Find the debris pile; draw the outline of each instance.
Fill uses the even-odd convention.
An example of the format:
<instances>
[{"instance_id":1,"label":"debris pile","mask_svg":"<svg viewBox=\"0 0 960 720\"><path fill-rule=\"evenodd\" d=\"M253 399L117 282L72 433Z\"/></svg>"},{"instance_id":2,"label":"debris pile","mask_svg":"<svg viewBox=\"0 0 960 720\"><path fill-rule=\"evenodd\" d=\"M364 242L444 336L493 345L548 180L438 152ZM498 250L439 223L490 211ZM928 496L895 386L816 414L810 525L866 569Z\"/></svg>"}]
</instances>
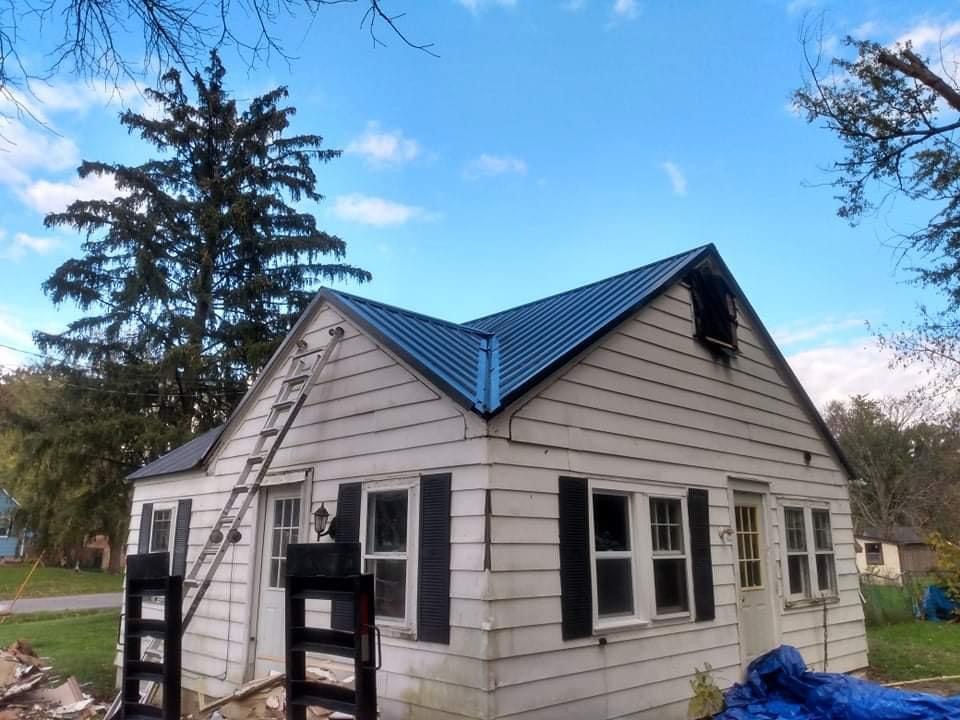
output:
<instances>
[{"instance_id":1,"label":"debris pile","mask_svg":"<svg viewBox=\"0 0 960 720\"><path fill-rule=\"evenodd\" d=\"M189 717L193 720L281 720L286 717L285 674L275 673L268 677L254 680L242 686L231 694L204 705L194 714ZM332 663L330 667L308 667L306 671L307 679L351 687L354 680L351 668L348 672L342 665L334 667ZM342 720L351 716L317 707L310 707L307 711L307 720ZM1 716L0 720L7 720Z\"/></svg>"},{"instance_id":2,"label":"debris pile","mask_svg":"<svg viewBox=\"0 0 960 720\"><path fill-rule=\"evenodd\" d=\"M5 650L0 650L0 720L35 720L53 718L68 720L86 720L97 715L100 709L92 697L82 691L76 679L71 677L59 684L53 668L45 665L27 641L17 640Z\"/></svg>"}]
</instances>

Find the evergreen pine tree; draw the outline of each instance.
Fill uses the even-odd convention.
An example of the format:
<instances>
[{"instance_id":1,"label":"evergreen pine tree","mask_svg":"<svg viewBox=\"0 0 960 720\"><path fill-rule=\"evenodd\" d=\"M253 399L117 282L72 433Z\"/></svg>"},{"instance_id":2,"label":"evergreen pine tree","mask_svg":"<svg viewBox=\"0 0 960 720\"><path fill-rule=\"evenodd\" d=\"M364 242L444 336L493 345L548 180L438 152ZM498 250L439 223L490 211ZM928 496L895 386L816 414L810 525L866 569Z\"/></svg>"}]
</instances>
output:
<instances>
[{"instance_id":1,"label":"evergreen pine tree","mask_svg":"<svg viewBox=\"0 0 960 720\"><path fill-rule=\"evenodd\" d=\"M146 93L160 111L157 118L127 110L119 121L156 148L160 156L136 166L84 161L78 175L112 176L119 192L113 200L77 200L64 211L46 216L47 227L70 227L84 234L83 256L65 261L43 285L54 303L75 302L85 314L60 334L36 333L36 341L43 350L57 352L69 362L88 364L99 378L112 378L115 388L134 386L142 394L147 377L150 401L142 410L187 434L222 422L242 396L252 375L264 364L308 302L320 281L370 280L370 273L345 263L345 241L321 230L300 203L321 201L312 161L325 163L340 156L339 150L323 149L320 135L287 135L295 109L282 105L288 94L283 86L256 98L242 111L224 87L225 69L215 51L207 68L191 78L197 101L192 102L176 69L164 74L159 88Z\"/></svg>"}]
</instances>

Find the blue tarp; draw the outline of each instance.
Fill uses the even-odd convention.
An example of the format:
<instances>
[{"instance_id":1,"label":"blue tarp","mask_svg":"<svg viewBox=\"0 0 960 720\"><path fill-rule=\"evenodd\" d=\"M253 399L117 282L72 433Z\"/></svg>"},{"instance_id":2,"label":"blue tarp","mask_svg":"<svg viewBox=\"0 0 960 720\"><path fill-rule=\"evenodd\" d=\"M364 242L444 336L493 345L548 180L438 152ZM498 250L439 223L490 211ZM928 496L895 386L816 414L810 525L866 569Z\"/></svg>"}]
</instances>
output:
<instances>
[{"instance_id":1,"label":"blue tarp","mask_svg":"<svg viewBox=\"0 0 960 720\"><path fill-rule=\"evenodd\" d=\"M752 661L748 668L745 683L733 686L726 694L727 709L714 720L960 720L960 697L947 698L889 688L842 674L808 672L800 653L792 646L782 646Z\"/></svg>"},{"instance_id":2,"label":"blue tarp","mask_svg":"<svg viewBox=\"0 0 960 720\"><path fill-rule=\"evenodd\" d=\"M943 587L937 586L928 586L924 592L921 602L923 619L936 622L953 618L958 608L957 603L947 595L946 591Z\"/></svg>"}]
</instances>

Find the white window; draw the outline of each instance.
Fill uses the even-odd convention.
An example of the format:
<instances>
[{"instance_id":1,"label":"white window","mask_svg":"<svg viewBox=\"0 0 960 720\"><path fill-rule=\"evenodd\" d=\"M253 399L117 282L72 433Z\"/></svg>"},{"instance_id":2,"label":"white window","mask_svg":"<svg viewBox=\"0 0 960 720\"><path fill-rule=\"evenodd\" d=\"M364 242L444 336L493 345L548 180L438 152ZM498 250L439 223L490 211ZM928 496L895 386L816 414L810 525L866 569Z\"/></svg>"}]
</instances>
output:
<instances>
[{"instance_id":1,"label":"white window","mask_svg":"<svg viewBox=\"0 0 960 720\"><path fill-rule=\"evenodd\" d=\"M596 591L596 605L598 617L602 619L622 617L632 617L636 615L636 607L634 599L634 573L635 559L631 518L630 496L626 494L613 494L596 491L593 495L594 557L594 571Z\"/></svg>"},{"instance_id":2,"label":"white window","mask_svg":"<svg viewBox=\"0 0 960 720\"><path fill-rule=\"evenodd\" d=\"M174 509L170 508L154 508L152 517L149 552L169 552L171 548Z\"/></svg>"},{"instance_id":3,"label":"white window","mask_svg":"<svg viewBox=\"0 0 960 720\"><path fill-rule=\"evenodd\" d=\"M591 569L595 628L602 629L646 623L653 619L690 618L691 579L686 504L685 496L664 496L661 490L637 490L635 486L619 483L591 482L590 535Z\"/></svg>"},{"instance_id":4,"label":"white window","mask_svg":"<svg viewBox=\"0 0 960 720\"><path fill-rule=\"evenodd\" d=\"M285 587L286 579L286 561L288 544L299 542L301 507L300 497L274 498L273 504L269 579L268 584L270 588L281 589Z\"/></svg>"},{"instance_id":5,"label":"white window","mask_svg":"<svg viewBox=\"0 0 960 720\"><path fill-rule=\"evenodd\" d=\"M418 485L416 480L365 484L361 512L361 549L365 572L375 575L375 611L378 622L413 631L416 603L416 558L418 510Z\"/></svg>"},{"instance_id":6,"label":"white window","mask_svg":"<svg viewBox=\"0 0 960 720\"><path fill-rule=\"evenodd\" d=\"M682 507L680 499L650 498L650 522L652 542L656 614L663 615L689 612L687 572L687 558Z\"/></svg>"},{"instance_id":7,"label":"white window","mask_svg":"<svg viewBox=\"0 0 960 720\"><path fill-rule=\"evenodd\" d=\"M10 536L12 525L12 513L9 511L2 511L0 514L0 538L5 538Z\"/></svg>"},{"instance_id":8,"label":"white window","mask_svg":"<svg viewBox=\"0 0 960 720\"><path fill-rule=\"evenodd\" d=\"M786 566L786 596L792 601L822 597L834 597L837 593L837 583L830 514L828 509L799 505L785 505L783 511Z\"/></svg>"}]
</instances>

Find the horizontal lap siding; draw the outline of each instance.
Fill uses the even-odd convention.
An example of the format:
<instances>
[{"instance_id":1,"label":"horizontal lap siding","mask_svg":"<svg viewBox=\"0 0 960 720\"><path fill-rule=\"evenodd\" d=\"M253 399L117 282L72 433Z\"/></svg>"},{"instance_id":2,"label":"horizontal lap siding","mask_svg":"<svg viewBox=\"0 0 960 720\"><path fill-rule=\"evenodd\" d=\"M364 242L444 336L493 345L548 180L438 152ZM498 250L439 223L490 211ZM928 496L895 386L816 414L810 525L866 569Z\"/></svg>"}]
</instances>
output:
<instances>
[{"instance_id":1,"label":"horizontal lap siding","mask_svg":"<svg viewBox=\"0 0 960 720\"><path fill-rule=\"evenodd\" d=\"M310 347L322 347L328 341L330 327L344 327L344 337L271 464L272 481L300 480L308 467L314 470L310 513L323 502L335 517L338 484L442 472L452 473L451 639L448 647L383 635L383 663L378 682L385 718L406 716L415 708L418 717L454 718L486 715L487 652L484 634L483 505L489 470L484 466L486 445L461 409L424 383L328 306L319 311L304 335ZM234 558L229 554L184 641L185 685L195 690L222 692L225 671L230 685L242 682L247 625L249 581L258 550L252 526L258 514L251 508ZM277 376L258 386L242 420L222 439L208 476L136 484L130 540L134 552L142 501L193 496L190 561L200 549L263 425L289 364L278 364ZM329 626L329 603L310 603L309 622ZM305 537L313 537L312 528L306 528Z\"/></svg>"},{"instance_id":2,"label":"horizontal lap siding","mask_svg":"<svg viewBox=\"0 0 960 720\"><path fill-rule=\"evenodd\" d=\"M452 556L451 645L420 643L383 633L383 666L379 673L379 695L388 707L410 706L456 717L467 706L485 707L486 655L482 632L482 578L483 492L488 476L483 463L484 441L478 438L466 439L468 428L464 413L449 400L425 384L330 308L325 308L313 322L306 338L311 347L325 343L330 327L344 327L344 338L272 463L274 469L314 468L310 514L324 502L332 517L336 515L338 488L341 482L360 482L441 472L452 473ZM241 468L280 386L279 378L264 386L247 415L218 453L215 472L231 475ZM311 603L308 622L320 626L329 626L329 603Z\"/></svg>"},{"instance_id":3,"label":"horizontal lap siding","mask_svg":"<svg viewBox=\"0 0 960 720\"><path fill-rule=\"evenodd\" d=\"M242 539L229 550L183 639L184 687L209 695L216 695L243 681L243 660L245 651L249 613L249 564L255 512L250 511L241 527ZM185 473L162 479L135 482L128 542L128 555L137 553L143 503L174 503L183 498L193 498L187 560L189 565L197 556L210 531L222 505L227 501L232 479L206 476L200 473Z\"/></svg>"},{"instance_id":4,"label":"horizontal lap siding","mask_svg":"<svg viewBox=\"0 0 960 720\"><path fill-rule=\"evenodd\" d=\"M784 379L747 317L739 327L741 353L728 364L716 361L693 337L688 291L678 285L620 327L530 399L499 427L509 439L491 441L492 572L488 585L492 607L491 649L496 686L495 717L526 719L580 717L608 718L683 717L693 670L709 661L722 687L739 679L740 671L734 546L719 533L731 525L728 485L730 475L769 481L772 494L819 499L832 504L841 600L829 608L829 670L848 670L865 663L863 626L859 606L845 478L832 452ZM604 647L594 639L561 641L557 480L559 475L612 478L673 486L708 488L716 610L715 621L666 623L608 635ZM778 619L783 641L796 643L809 663L822 663L822 609L784 610ZM779 527L772 511L770 560L779 575Z\"/></svg>"}]
</instances>

